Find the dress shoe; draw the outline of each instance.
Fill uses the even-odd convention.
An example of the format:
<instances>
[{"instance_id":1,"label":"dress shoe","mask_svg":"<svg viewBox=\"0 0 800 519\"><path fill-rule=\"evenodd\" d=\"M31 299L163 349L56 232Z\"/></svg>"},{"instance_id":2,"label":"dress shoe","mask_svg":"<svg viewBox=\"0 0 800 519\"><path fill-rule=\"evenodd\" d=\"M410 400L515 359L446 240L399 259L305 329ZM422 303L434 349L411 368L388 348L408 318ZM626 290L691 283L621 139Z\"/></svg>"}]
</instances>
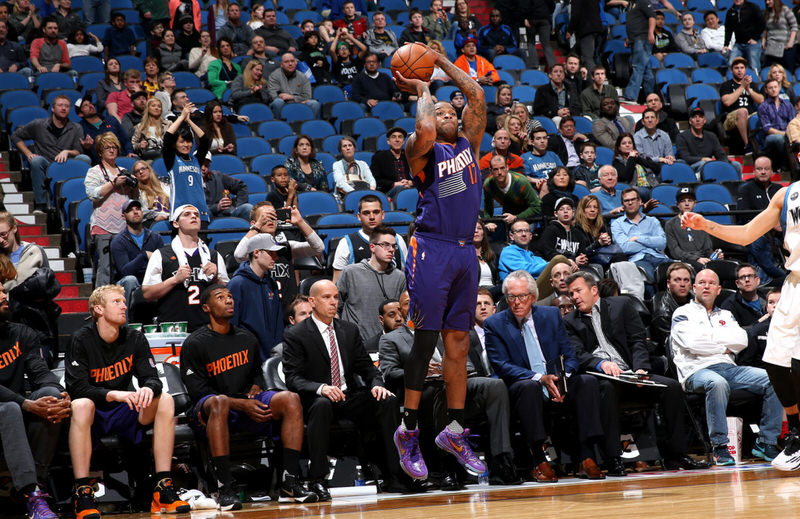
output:
<instances>
[{"instance_id":1,"label":"dress shoe","mask_svg":"<svg viewBox=\"0 0 800 519\"><path fill-rule=\"evenodd\" d=\"M523 479L517 473L517 469L510 453L502 453L492 458L489 470L489 479L490 485L514 485L523 484Z\"/></svg>"},{"instance_id":2,"label":"dress shoe","mask_svg":"<svg viewBox=\"0 0 800 519\"><path fill-rule=\"evenodd\" d=\"M439 486L440 490L445 491L453 491L462 490L464 487L458 480L454 473L445 473L440 480Z\"/></svg>"},{"instance_id":3,"label":"dress shoe","mask_svg":"<svg viewBox=\"0 0 800 519\"><path fill-rule=\"evenodd\" d=\"M308 490L316 494L319 502L327 501L331 501L331 496L329 492L325 483L320 480L314 480L308 484Z\"/></svg>"},{"instance_id":4,"label":"dress shoe","mask_svg":"<svg viewBox=\"0 0 800 519\"><path fill-rule=\"evenodd\" d=\"M559 481L554 471L549 462L545 461L534 468L531 472L531 477L534 482L541 483L553 483Z\"/></svg>"},{"instance_id":5,"label":"dress shoe","mask_svg":"<svg viewBox=\"0 0 800 519\"><path fill-rule=\"evenodd\" d=\"M605 479L605 475L603 473L596 464L594 460L590 458L586 458L581 462L577 477L582 479L599 480Z\"/></svg>"},{"instance_id":6,"label":"dress shoe","mask_svg":"<svg viewBox=\"0 0 800 519\"><path fill-rule=\"evenodd\" d=\"M623 477L628 476L624 465L620 457L614 457L607 461L606 464L607 475L611 477Z\"/></svg>"},{"instance_id":7,"label":"dress shoe","mask_svg":"<svg viewBox=\"0 0 800 519\"><path fill-rule=\"evenodd\" d=\"M664 460L664 470L700 470L709 468L709 465L706 460L697 460L687 455L683 455Z\"/></svg>"}]
</instances>

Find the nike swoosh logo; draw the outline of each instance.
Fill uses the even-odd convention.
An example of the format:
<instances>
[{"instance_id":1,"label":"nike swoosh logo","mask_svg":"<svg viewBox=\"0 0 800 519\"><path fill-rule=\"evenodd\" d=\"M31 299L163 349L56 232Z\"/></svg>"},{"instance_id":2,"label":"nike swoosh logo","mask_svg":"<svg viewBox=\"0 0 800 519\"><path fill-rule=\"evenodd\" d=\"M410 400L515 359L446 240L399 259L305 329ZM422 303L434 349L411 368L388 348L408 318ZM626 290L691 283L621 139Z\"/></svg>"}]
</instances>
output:
<instances>
[{"instance_id":1,"label":"nike swoosh logo","mask_svg":"<svg viewBox=\"0 0 800 519\"><path fill-rule=\"evenodd\" d=\"M464 447L462 446L457 445L452 441L453 440L448 438L448 440L450 444L457 452L461 453L464 449Z\"/></svg>"}]
</instances>

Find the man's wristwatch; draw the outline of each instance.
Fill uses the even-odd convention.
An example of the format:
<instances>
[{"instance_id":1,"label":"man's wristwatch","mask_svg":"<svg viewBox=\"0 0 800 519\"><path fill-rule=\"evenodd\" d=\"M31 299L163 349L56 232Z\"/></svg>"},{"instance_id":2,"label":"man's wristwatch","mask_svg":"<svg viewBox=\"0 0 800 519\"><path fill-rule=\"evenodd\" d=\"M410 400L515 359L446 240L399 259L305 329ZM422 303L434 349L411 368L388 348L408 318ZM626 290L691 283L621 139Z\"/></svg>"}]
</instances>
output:
<instances>
[{"instance_id":1,"label":"man's wristwatch","mask_svg":"<svg viewBox=\"0 0 800 519\"><path fill-rule=\"evenodd\" d=\"M255 226L251 226L249 230L259 232L257 233L262 233L262 230Z\"/></svg>"}]
</instances>

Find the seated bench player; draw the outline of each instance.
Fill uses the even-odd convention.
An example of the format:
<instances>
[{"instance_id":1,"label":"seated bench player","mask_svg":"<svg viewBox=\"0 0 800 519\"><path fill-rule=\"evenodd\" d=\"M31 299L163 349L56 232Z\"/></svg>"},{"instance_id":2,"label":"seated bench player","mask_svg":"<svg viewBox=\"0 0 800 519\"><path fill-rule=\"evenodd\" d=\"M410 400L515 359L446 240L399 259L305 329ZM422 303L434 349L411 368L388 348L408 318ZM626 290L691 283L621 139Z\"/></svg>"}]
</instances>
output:
<instances>
[{"instance_id":1,"label":"seated bench player","mask_svg":"<svg viewBox=\"0 0 800 519\"><path fill-rule=\"evenodd\" d=\"M153 450L155 466L154 486L151 513L189 513L190 505L180 499L173 485L170 472L173 452L175 422L174 403L170 394L162 392L162 388L148 342L142 333L126 326L126 306L123 287L114 285L104 285L94 290L88 302L93 321L76 332L66 356L66 388L72 398L69 449L75 479L74 512L76 519L100 519L100 514L95 501L89 473L93 448L102 436L113 434L137 444L142 441L146 429L153 426ZM135 375L139 388L134 390L133 381Z\"/></svg>"},{"instance_id":2,"label":"seated bench player","mask_svg":"<svg viewBox=\"0 0 800 519\"><path fill-rule=\"evenodd\" d=\"M219 494L219 508L224 511L241 509L242 505L234 488L229 456L230 432L247 432L280 438L283 444L282 456L284 469L279 502L317 502L318 495L305 489L299 481L300 469L299 463L303 432L303 411L298 394L287 391L264 391L265 384L262 377L259 341L245 329L230 325L235 309L232 293L223 284L215 284L207 288L199 297L203 311L209 315L210 324L200 327L185 340L181 353L181 375L194 406L190 415L190 425L208 437L212 467L216 480L221 483Z\"/></svg>"}]
</instances>

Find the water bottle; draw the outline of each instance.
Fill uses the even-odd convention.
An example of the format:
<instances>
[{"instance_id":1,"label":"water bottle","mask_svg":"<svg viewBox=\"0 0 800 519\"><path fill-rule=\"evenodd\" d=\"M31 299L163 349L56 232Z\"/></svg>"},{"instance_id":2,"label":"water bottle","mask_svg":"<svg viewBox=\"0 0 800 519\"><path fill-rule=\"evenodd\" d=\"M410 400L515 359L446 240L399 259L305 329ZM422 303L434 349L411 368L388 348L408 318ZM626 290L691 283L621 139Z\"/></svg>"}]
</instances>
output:
<instances>
[{"instance_id":1,"label":"water bottle","mask_svg":"<svg viewBox=\"0 0 800 519\"><path fill-rule=\"evenodd\" d=\"M365 486L365 477L361 465L357 465L355 469L354 482L354 486Z\"/></svg>"},{"instance_id":2,"label":"water bottle","mask_svg":"<svg viewBox=\"0 0 800 519\"><path fill-rule=\"evenodd\" d=\"M720 254L722 251L722 250L718 248L710 255L710 260L712 260L713 261L718 259Z\"/></svg>"},{"instance_id":3,"label":"water bottle","mask_svg":"<svg viewBox=\"0 0 800 519\"><path fill-rule=\"evenodd\" d=\"M489 486L489 476L488 469L478 476L478 482L479 486ZM484 457L480 455L479 459L483 462L485 463L484 461Z\"/></svg>"}]
</instances>

